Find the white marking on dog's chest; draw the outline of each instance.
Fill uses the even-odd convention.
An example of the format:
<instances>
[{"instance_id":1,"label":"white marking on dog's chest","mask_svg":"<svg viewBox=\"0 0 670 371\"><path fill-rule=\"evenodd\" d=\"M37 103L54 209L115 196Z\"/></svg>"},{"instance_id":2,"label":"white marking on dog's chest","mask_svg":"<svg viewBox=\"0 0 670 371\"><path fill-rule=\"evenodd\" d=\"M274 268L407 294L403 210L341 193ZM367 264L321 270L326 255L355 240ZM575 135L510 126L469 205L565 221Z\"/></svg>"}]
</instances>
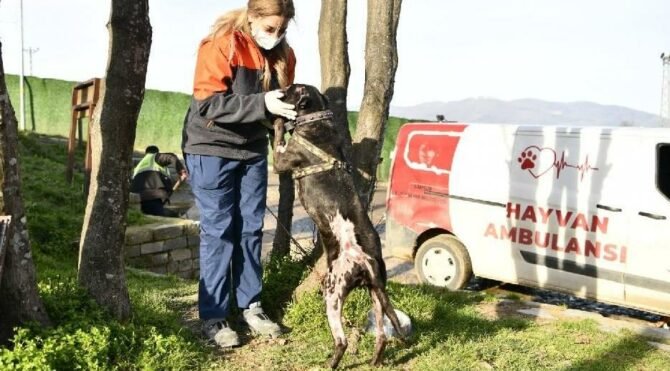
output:
<instances>
[{"instance_id":1,"label":"white marking on dog's chest","mask_svg":"<svg viewBox=\"0 0 670 371\"><path fill-rule=\"evenodd\" d=\"M354 230L354 226L352 222L343 218L338 211L330 224L331 228L339 243L340 251L338 258L333 261L333 269L339 273L351 272L356 265L363 265L371 274L372 272L369 261L370 257L365 253L357 242Z\"/></svg>"}]
</instances>

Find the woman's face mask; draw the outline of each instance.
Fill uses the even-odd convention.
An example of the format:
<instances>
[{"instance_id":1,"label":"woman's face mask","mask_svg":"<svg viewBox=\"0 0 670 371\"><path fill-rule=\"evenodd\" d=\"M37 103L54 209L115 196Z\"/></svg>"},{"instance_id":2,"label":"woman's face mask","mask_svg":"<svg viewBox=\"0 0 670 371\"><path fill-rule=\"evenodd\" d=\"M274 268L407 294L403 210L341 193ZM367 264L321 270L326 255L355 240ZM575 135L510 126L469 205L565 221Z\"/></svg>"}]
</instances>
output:
<instances>
[{"instance_id":1,"label":"woman's face mask","mask_svg":"<svg viewBox=\"0 0 670 371\"><path fill-rule=\"evenodd\" d=\"M270 50L277 46L282 41L286 34L284 22L284 17L278 16L254 17L249 17L252 36L258 45L260 47L266 50Z\"/></svg>"},{"instance_id":2,"label":"woman's face mask","mask_svg":"<svg viewBox=\"0 0 670 371\"><path fill-rule=\"evenodd\" d=\"M262 48L266 50L271 50L281 42L285 36L285 33L283 33L278 37L272 35L257 28L252 28L252 35L257 44Z\"/></svg>"}]
</instances>

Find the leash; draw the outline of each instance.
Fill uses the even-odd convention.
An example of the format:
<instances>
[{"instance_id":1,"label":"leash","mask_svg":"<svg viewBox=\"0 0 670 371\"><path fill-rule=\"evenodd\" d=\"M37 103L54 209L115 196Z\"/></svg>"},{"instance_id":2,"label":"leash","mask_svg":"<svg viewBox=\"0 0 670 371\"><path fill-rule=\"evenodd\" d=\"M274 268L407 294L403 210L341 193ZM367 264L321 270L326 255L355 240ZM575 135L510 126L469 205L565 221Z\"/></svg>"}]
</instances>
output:
<instances>
[{"instance_id":1,"label":"leash","mask_svg":"<svg viewBox=\"0 0 670 371\"><path fill-rule=\"evenodd\" d=\"M303 256L307 256L308 252L304 249L292 235L291 231L290 231L281 223L280 222L278 218L267 205L266 207L267 211L274 217L277 223L277 225L281 226L282 228L286 233L289 237L290 239L296 246L300 251Z\"/></svg>"}]
</instances>

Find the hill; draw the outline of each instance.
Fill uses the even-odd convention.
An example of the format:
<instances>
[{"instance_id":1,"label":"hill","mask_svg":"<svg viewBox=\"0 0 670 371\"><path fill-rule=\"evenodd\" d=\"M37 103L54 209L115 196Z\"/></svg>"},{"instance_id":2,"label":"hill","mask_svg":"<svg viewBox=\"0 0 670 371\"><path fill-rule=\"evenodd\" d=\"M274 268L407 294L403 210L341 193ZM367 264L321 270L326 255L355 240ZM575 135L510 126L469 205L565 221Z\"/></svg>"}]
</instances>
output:
<instances>
[{"instance_id":1,"label":"hill","mask_svg":"<svg viewBox=\"0 0 670 371\"><path fill-rule=\"evenodd\" d=\"M615 105L604 105L588 102L572 102L566 103L552 102L535 99L525 99L506 101L490 98L470 98L462 100L449 102L432 102L406 107L391 107L390 111L392 115L402 117L409 117L422 120L435 120L437 114L443 114L447 120L471 123L477 122L521 124L528 125L560 125L583 126L636 126L651 127L659 125L659 116L649 113Z\"/></svg>"}]
</instances>

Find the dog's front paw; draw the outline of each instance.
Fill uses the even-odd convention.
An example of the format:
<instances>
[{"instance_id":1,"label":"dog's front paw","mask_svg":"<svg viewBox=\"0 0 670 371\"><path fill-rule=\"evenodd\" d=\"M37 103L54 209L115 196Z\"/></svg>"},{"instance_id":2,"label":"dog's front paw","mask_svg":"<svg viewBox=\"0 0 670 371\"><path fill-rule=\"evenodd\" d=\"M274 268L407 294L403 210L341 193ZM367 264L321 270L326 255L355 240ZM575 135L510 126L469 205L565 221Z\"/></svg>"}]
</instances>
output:
<instances>
[{"instance_id":1,"label":"dog's front paw","mask_svg":"<svg viewBox=\"0 0 670 371\"><path fill-rule=\"evenodd\" d=\"M277 145L275 151L278 153L282 153L282 154L286 152L287 145Z\"/></svg>"}]
</instances>

